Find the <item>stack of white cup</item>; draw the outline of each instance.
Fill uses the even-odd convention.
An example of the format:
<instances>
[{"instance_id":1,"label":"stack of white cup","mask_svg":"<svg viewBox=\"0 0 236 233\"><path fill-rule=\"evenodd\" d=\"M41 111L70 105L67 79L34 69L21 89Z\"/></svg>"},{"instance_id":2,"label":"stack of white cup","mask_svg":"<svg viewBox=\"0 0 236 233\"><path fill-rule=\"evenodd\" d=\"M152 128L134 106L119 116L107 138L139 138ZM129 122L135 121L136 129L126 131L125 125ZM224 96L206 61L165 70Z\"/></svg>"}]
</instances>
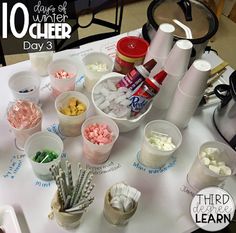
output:
<instances>
[{"instance_id":1,"label":"stack of white cup","mask_svg":"<svg viewBox=\"0 0 236 233\"><path fill-rule=\"evenodd\" d=\"M184 75L188 68L190 58L193 45L190 41L186 40L180 40L175 43L175 44L168 56L165 63L164 68L167 74L167 76L163 83L159 93L153 101L153 106L157 107L156 108L164 110L164 109L168 109L173 98L176 89L180 80Z\"/></svg>"},{"instance_id":2,"label":"stack of white cup","mask_svg":"<svg viewBox=\"0 0 236 233\"><path fill-rule=\"evenodd\" d=\"M211 68L210 63L204 60L200 59L194 62L179 83L173 99L169 108L166 115L166 120L167 120L175 124L180 129L187 127L189 121L196 109L200 102L205 90L207 87L207 82Z\"/></svg>"}]
</instances>

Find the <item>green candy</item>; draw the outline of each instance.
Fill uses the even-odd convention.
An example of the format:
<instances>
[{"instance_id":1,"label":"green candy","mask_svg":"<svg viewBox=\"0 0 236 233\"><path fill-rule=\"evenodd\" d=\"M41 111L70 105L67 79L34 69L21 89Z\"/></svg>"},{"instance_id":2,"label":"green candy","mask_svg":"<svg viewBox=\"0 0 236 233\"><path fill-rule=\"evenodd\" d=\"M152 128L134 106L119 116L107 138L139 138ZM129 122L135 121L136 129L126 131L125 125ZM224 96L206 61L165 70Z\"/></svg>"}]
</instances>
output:
<instances>
[{"instance_id":1,"label":"green candy","mask_svg":"<svg viewBox=\"0 0 236 233\"><path fill-rule=\"evenodd\" d=\"M42 154L41 153L39 150L34 157L33 160L36 161L37 161L38 157Z\"/></svg>"},{"instance_id":2,"label":"green candy","mask_svg":"<svg viewBox=\"0 0 236 233\"><path fill-rule=\"evenodd\" d=\"M58 158L58 154L56 152L48 150L49 149L43 149L45 150L36 152L35 156L33 158L34 161L40 163L47 163L52 161L57 158Z\"/></svg>"}]
</instances>

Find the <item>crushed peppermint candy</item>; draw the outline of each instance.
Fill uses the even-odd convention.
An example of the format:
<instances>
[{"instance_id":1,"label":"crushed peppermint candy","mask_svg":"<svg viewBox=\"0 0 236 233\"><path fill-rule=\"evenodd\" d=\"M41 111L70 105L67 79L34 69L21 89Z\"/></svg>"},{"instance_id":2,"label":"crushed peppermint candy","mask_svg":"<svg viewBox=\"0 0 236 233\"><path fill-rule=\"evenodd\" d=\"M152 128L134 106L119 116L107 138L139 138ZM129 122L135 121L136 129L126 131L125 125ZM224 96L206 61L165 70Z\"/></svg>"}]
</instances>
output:
<instances>
[{"instance_id":1,"label":"crushed peppermint candy","mask_svg":"<svg viewBox=\"0 0 236 233\"><path fill-rule=\"evenodd\" d=\"M75 77L75 73L70 72L66 72L63 68L62 70L60 70L56 72L55 73L55 77L59 79L67 79Z\"/></svg>"}]
</instances>

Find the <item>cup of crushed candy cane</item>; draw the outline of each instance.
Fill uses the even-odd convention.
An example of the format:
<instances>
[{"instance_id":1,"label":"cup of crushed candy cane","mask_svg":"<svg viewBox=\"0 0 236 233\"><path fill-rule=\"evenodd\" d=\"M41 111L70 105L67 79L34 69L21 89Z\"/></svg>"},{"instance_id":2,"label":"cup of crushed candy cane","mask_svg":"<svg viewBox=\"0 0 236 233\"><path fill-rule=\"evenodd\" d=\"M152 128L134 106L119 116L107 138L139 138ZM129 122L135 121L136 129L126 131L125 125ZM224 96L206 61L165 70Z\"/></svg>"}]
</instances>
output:
<instances>
[{"instance_id":1,"label":"cup of crushed candy cane","mask_svg":"<svg viewBox=\"0 0 236 233\"><path fill-rule=\"evenodd\" d=\"M24 100L17 100L17 101L13 103L8 107L7 114L7 119L12 131L14 132L16 142L16 146L23 151L26 140L33 134L39 131L41 131L42 119L42 112L39 106L38 107L35 103Z\"/></svg>"},{"instance_id":2,"label":"cup of crushed candy cane","mask_svg":"<svg viewBox=\"0 0 236 233\"><path fill-rule=\"evenodd\" d=\"M58 59L49 64L48 68L48 72L50 77L51 83L52 93L55 97L66 91L74 91L75 89L76 75L77 77L78 70L77 66L72 60L68 59Z\"/></svg>"},{"instance_id":3,"label":"cup of crushed candy cane","mask_svg":"<svg viewBox=\"0 0 236 233\"><path fill-rule=\"evenodd\" d=\"M112 120L106 117L100 116L95 116L88 118L83 124L81 130L83 141L83 155L85 156L86 160L93 164L99 164L103 163L107 161L109 157L114 144L117 139L119 135L119 129L116 123Z\"/></svg>"}]
</instances>

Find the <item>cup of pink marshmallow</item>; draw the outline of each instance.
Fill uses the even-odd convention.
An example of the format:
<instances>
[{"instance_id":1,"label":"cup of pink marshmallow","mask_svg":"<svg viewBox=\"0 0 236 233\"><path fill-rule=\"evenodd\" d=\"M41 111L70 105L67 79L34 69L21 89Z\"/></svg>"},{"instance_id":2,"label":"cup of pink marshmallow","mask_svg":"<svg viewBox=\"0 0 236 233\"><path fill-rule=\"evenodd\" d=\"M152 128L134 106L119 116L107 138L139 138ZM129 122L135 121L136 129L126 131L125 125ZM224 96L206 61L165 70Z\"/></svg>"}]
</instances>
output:
<instances>
[{"instance_id":1,"label":"cup of pink marshmallow","mask_svg":"<svg viewBox=\"0 0 236 233\"><path fill-rule=\"evenodd\" d=\"M81 130L83 141L83 154L87 161L93 164L101 164L107 161L110 155L113 146L119 135L119 129L117 125L113 120L106 117L100 116L95 116L88 118L83 124Z\"/></svg>"}]
</instances>

